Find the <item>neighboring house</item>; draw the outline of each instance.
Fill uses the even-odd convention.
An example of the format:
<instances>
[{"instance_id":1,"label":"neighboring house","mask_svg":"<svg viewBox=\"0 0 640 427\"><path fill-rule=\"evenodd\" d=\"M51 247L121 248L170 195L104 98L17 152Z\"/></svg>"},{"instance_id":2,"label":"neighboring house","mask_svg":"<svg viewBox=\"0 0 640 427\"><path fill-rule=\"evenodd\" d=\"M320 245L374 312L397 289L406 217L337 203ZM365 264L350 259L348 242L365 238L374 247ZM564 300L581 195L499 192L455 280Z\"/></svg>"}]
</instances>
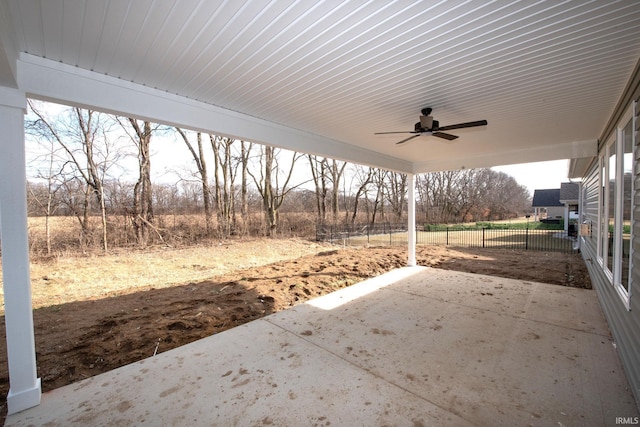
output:
<instances>
[{"instance_id":1,"label":"neighboring house","mask_svg":"<svg viewBox=\"0 0 640 427\"><path fill-rule=\"evenodd\" d=\"M578 219L579 205L579 183L565 182L567 183L561 183L559 202L563 205L564 209L563 217L570 219ZM565 224L565 230L567 230L568 220Z\"/></svg>"},{"instance_id":2,"label":"neighboring house","mask_svg":"<svg viewBox=\"0 0 640 427\"><path fill-rule=\"evenodd\" d=\"M557 189L547 189L535 190L532 203L534 210L534 220L547 219L578 219L579 193L579 184L570 182L561 183L561 188ZM568 231L569 221L564 221L564 230Z\"/></svg>"},{"instance_id":3,"label":"neighboring house","mask_svg":"<svg viewBox=\"0 0 640 427\"><path fill-rule=\"evenodd\" d=\"M564 212L564 206L560 201L560 189L540 189L534 191L532 206L534 209L534 220L558 218L562 217Z\"/></svg>"}]
</instances>

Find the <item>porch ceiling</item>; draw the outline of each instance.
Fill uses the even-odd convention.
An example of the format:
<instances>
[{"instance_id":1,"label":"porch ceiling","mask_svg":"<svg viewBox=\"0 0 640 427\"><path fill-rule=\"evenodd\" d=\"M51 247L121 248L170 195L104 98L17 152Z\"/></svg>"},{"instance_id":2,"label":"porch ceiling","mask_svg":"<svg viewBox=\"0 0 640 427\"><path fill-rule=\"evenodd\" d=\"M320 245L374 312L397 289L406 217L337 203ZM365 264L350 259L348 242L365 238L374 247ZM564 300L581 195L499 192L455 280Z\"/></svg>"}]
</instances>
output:
<instances>
[{"instance_id":1,"label":"porch ceiling","mask_svg":"<svg viewBox=\"0 0 640 427\"><path fill-rule=\"evenodd\" d=\"M151 0L122 1L0 0L0 85L17 87L35 97L83 105L294 149L407 172L418 172L592 156L598 139L640 55L640 4L636 0L568 1L386 1L312 2L290 0L217 2L208 0L155 1ZM433 115L442 125L485 119L490 123L487 127L454 131L460 138L452 143L427 135L399 147L395 144L403 135L373 136L376 131L411 130L423 107L433 107ZM143 97L139 106L132 99L133 93ZM192 109L181 115L178 111L183 104Z\"/></svg>"}]
</instances>

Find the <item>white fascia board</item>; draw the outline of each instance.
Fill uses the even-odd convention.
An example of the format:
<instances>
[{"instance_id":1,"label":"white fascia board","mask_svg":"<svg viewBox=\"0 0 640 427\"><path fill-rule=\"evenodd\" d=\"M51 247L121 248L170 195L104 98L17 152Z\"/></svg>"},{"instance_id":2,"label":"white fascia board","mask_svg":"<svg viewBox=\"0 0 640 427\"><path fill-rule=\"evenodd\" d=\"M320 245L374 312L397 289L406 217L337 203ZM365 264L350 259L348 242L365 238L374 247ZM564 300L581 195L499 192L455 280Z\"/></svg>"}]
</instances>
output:
<instances>
[{"instance_id":1,"label":"white fascia board","mask_svg":"<svg viewBox=\"0 0 640 427\"><path fill-rule=\"evenodd\" d=\"M305 153L323 156L400 172L412 172L412 163L346 143L281 125L244 114L112 77L27 54L22 53L18 61L18 85L28 96L48 101L77 106L202 132L231 137Z\"/></svg>"},{"instance_id":2,"label":"white fascia board","mask_svg":"<svg viewBox=\"0 0 640 427\"><path fill-rule=\"evenodd\" d=\"M507 151L498 151L481 155L469 156L464 156L430 162L416 163L414 166L414 173L423 173L453 170L481 168L486 168L514 164L581 158L595 156L597 152L597 139L591 140L577 141L547 146L535 146L524 149Z\"/></svg>"}]
</instances>

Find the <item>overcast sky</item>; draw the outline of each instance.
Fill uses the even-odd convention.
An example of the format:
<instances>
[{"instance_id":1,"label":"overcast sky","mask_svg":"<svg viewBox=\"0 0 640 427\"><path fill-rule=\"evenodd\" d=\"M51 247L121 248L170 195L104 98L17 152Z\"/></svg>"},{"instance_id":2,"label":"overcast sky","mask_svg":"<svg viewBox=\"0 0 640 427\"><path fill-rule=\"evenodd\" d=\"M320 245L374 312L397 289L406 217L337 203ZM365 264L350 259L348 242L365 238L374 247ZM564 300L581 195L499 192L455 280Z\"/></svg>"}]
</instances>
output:
<instances>
[{"instance_id":1,"label":"overcast sky","mask_svg":"<svg viewBox=\"0 0 640 427\"><path fill-rule=\"evenodd\" d=\"M504 172L514 177L518 183L528 188L532 195L535 189L549 189L560 188L560 183L570 181L567 177L568 167L568 160L551 161L502 166L491 168L494 170Z\"/></svg>"}]
</instances>

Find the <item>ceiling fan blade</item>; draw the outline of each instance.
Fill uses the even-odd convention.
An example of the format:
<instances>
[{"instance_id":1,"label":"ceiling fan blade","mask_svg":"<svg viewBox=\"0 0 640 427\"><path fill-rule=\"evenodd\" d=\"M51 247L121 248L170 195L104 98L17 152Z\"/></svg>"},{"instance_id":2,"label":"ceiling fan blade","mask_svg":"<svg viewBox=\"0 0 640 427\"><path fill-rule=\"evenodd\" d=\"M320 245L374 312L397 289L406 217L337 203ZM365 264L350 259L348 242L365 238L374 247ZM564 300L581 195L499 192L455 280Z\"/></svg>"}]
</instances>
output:
<instances>
[{"instance_id":1,"label":"ceiling fan blade","mask_svg":"<svg viewBox=\"0 0 640 427\"><path fill-rule=\"evenodd\" d=\"M420 132L410 131L393 131L391 132L377 132L373 134L375 135L392 134L412 133L414 134Z\"/></svg>"},{"instance_id":2,"label":"ceiling fan blade","mask_svg":"<svg viewBox=\"0 0 640 427\"><path fill-rule=\"evenodd\" d=\"M458 138L458 136L438 131L439 132L433 132L432 135L438 137L449 140L449 141L454 140Z\"/></svg>"},{"instance_id":3,"label":"ceiling fan blade","mask_svg":"<svg viewBox=\"0 0 640 427\"><path fill-rule=\"evenodd\" d=\"M479 121L469 122L451 125L439 127L438 130L442 131L449 130L465 128L472 127L480 126L484 126L488 124L489 123L485 120L481 120Z\"/></svg>"},{"instance_id":4,"label":"ceiling fan blade","mask_svg":"<svg viewBox=\"0 0 640 427\"><path fill-rule=\"evenodd\" d=\"M408 142L410 140L420 136L420 134L417 134L402 140L396 143L397 145L402 144Z\"/></svg>"}]
</instances>

